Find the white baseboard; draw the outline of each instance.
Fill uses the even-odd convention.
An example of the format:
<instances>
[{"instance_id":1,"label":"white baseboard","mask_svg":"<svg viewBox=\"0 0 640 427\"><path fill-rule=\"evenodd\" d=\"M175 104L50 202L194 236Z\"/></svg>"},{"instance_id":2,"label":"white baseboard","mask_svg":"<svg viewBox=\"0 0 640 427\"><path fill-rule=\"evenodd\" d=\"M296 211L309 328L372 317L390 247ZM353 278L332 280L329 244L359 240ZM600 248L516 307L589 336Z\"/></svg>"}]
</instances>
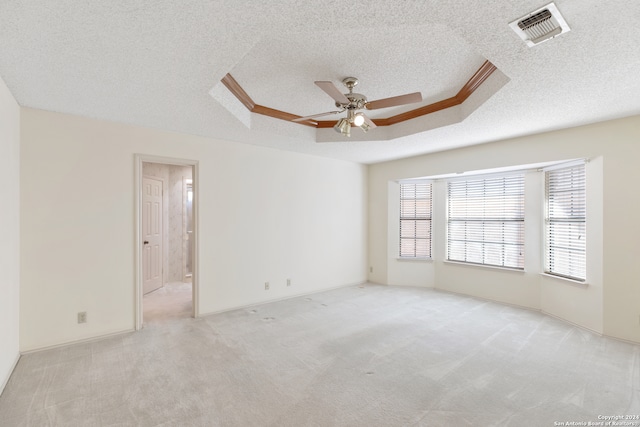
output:
<instances>
[{"instance_id":1,"label":"white baseboard","mask_svg":"<svg viewBox=\"0 0 640 427\"><path fill-rule=\"evenodd\" d=\"M76 344L92 342L95 341L124 334L130 333L136 331L132 328L129 329L121 330L84 338L62 342L62 343L38 347L34 347L21 350L21 354L24 355L58 348Z\"/></svg>"},{"instance_id":2,"label":"white baseboard","mask_svg":"<svg viewBox=\"0 0 640 427\"><path fill-rule=\"evenodd\" d=\"M6 376L6 377L0 385L0 396L1 396L15 369L18 363L21 356L21 355L22 354L18 353L9 371Z\"/></svg>"},{"instance_id":3,"label":"white baseboard","mask_svg":"<svg viewBox=\"0 0 640 427\"><path fill-rule=\"evenodd\" d=\"M609 338L634 345L640 344L640 342L635 341L612 336L580 324L573 322L569 320L546 311L540 308L530 307L478 296L444 289L435 287L436 288L425 288L428 289L433 289L433 290L460 296L475 298L481 300L521 309L537 312L563 322L601 337ZM418 289L426 289L422 287L407 286Z\"/></svg>"},{"instance_id":4,"label":"white baseboard","mask_svg":"<svg viewBox=\"0 0 640 427\"><path fill-rule=\"evenodd\" d=\"M585 326L576 323L559 316L546 311L541 309L540 312L543 314L553 318L564 322L573 326L587 331L595 334L599 336L608 337L601 332ZM618 339L618 338L613 337L609 337L609 338ZM637 344L639 343L635 343L633 344ZM627 341L630 342L632 341Z\"/></svg>"},{"instance_id":5,"label":"white baseboard","mask_svg":"<svg viewBox=\"0 0 640 427\"><path fill-rule=\"evenodd\" d=\"M281 301L324 292L347 287L356 286L362 285L368 283L372 283L365 280L365 281L335 286L312 291L307 292L264 300L259 302L235 306L230 307L205 313L201 313L198 317L203 317L227 312L246 308L258 306L264 304Z\"/></svg>"},{"instance_id":6,"label":"white baseboard","mask_svg":"<svg viewBox=\"0 0 640 427\"><path fill-rule=\"evenodd\" d=\"M538 312L542 312L540 308L522 305L518 304L490 298L450 290L437 287L433 287L434 290L455 295L468 297L475 298L481 300L500 304L512 307Z\"/></svg>"},{"instance_id":7,"label":"white baseboard","mask_svg":"<svg viewBox=\"0 0 640 427\"><path fill-rule=\"evenodd\" d=\"M33 347L22 349L20 353L23 355L44 351L71 345L90 342L137 331L133 328L83 338L67 341L51 345ZM267 303L280 301L289 299L346 287L361 285L367 283L367 280L359 282L335 286L317 290L281 297L266 300L259 302L231 307L201 314L197 317L202 317L206 316L255 306Z\"/></svg>"}]
</instances>

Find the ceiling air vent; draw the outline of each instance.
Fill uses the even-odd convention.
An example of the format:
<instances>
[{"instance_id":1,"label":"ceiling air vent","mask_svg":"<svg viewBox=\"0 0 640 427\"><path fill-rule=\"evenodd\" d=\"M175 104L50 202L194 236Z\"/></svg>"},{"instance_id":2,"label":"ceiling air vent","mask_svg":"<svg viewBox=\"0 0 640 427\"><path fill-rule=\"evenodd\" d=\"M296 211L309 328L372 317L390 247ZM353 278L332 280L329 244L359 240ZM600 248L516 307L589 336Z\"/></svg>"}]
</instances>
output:
<instances>
[{"instance_id":1,"label":"ceiling air vent","mask_svg":"<svg viewBox=\"0 0 640 427\"><path fill-rule=\"evenodd\" d=\"M554 3L550 3L510 23L510 26L530 47L539 44L561 34L571 30L557 8Z\"/></svg>"}]
</instances>

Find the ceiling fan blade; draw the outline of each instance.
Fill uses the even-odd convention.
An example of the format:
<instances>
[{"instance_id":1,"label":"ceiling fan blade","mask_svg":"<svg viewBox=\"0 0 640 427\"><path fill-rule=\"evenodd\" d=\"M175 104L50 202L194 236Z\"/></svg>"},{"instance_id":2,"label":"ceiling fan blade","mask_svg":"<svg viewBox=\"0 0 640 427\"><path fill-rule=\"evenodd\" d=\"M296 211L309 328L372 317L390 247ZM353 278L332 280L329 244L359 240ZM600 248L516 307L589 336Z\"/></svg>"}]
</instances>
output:
<instances>
[{"instance_id":1,"label":"ceiling fan blade","mask_svg":"<svg viewBox=\"0 0 640 427\"><path fill-rule=\"evenodd\" d=\"M371 110L390 107L403 105L422 101L422 97L420 92L416 92L408 94L392 97L371 101L366 104L367 109Z\"/></svg>"},{"instance_id":2,"label":"ceiling fan blade","mask_svg":"<svg viewBox=\"0 0 640 427\"><path fill-rule=\"evenodd\" d=\"M373 129L377 127L377 126L368 116L363 113L362 112L363 119L364 117L365 122L369 127L369 129Z\"/></svg>"},{"instance_id":3,"label":"ceiling fan blade","mask_svg":"<svg viewBox=\"0 0 640 427\"><path fill-rule=\"evenodd\" d=\"M336 101L341 104L349 104L349 99L342 93L340 91L332 82L328 81L315 81L314 83L326 93L330 96Z\"/></svg>"},{"instance_id":4,"label":"ceiling fan blade","mask_svg":"<svg viewBox=\"0 0 640 427\"><path fill-rule=\"evenodd\" d=\"M308 116L302 117L292 120L293 122L297 122L304 121L306 120L329 115L334 114L338 114L346 110L343 110L345 109L341 110L333 111L321 113Z\"/></svg>"}]
</instances>

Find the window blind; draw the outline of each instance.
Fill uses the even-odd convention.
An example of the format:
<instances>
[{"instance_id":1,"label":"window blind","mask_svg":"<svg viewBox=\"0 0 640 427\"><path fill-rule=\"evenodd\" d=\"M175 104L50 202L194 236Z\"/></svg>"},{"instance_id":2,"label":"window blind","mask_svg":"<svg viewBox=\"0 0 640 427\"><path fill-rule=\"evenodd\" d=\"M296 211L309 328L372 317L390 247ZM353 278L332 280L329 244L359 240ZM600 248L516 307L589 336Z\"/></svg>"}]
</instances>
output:
<instances>
[{"instance_id":1,"label":"window blind","mask_svg":"<svg viewBox=\"0 0 640 427\"><path fill-rule=\"evenodd\" d=\"M586 174L584 164L580 165L546 172L545 180L546 184L547 207L546 230L546 272L552 274L581 281L586 280Z\"/></svg>"},{"instance_id":2,"label":"window blind","mask_svg":"<svg viewBox=\"0 0 640 427\"><path fill-rule=\"evenodd\" d=\"M448 182L448 239L447 260L520 269L524 269L524 173L499 177L479 178Z\"/></svg>"},{"instance_id":3,"label":"window blind","mask_svg":"<svg viewBox=\"0 0 640 427\"><path fill-rule=\"evenodd\" d=\"M399 253L400 257L425 258L431 257L431 226L432 196L431 183L400 183L400 244Z\"/></svg>"}]
</instances>

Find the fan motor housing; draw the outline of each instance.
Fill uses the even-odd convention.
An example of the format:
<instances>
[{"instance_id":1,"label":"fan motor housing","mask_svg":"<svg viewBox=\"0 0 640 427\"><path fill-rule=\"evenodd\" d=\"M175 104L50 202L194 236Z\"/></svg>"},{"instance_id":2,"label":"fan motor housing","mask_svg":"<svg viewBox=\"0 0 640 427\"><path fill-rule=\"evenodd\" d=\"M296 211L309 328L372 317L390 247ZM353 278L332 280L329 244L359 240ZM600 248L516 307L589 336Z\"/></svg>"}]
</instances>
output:
<instances>
[{"instance_id":1,"label":"fan motor housing","mask_svg":"<svg viewBox=\"0 0 640 427\"><path fill-rule=\"evenodd\" d=\"M348 93L344 95L351 102L348 104L342 104L338 102L335 103L336 107L343 108L350 110L355 110L364 108L365 104L367 103L367 99L364 95L356 93Z\"/></svg>"}]
</instances>

